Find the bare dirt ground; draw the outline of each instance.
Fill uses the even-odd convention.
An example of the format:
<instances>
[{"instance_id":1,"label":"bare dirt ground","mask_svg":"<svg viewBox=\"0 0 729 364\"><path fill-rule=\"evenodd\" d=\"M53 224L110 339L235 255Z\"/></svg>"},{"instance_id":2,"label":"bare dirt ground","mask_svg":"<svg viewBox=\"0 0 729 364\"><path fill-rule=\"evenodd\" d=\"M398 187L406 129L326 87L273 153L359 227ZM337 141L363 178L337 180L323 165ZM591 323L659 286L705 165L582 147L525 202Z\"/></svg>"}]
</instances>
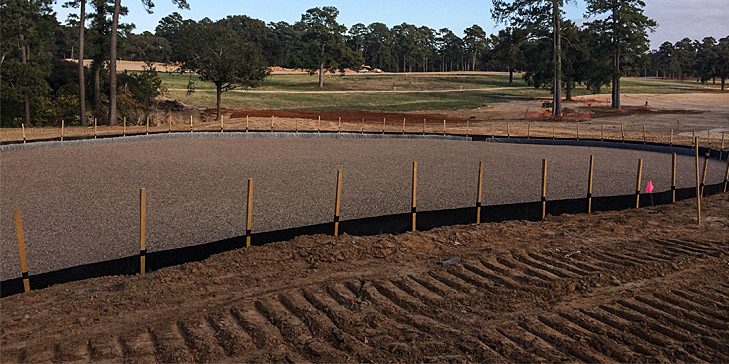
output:
<instances>
[{"instance_id":1,"label":"bare dirt ground","mask_svg":"<svg viewBox=\"0 0 729 364\"><path fill-rule=\"evenodd\" d=\"M4 362L301 362L729 362L729 214L729 196L725 194L704 199L703 226L695 226L694 200L653 208L606 213L552 217L543 222L513 222L451 227L394 236L355 237L307 236L290 241L220 254L202 262L168 268L142 276L109 277L71 283L2 299L1 354ZM445 266L438 263L457 257L461 263Z\"/></svg>"}]
</instances>

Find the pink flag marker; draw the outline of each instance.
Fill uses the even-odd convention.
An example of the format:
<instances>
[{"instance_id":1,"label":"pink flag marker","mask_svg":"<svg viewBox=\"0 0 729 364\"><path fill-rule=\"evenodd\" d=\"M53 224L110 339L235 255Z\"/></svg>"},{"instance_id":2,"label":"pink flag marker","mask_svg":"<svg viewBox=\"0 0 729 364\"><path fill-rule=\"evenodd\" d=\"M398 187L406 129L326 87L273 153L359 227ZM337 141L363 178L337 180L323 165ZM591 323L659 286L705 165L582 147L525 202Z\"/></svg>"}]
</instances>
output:
<instances>
[{"instance_id":1,"label":"pink flag marker","mask_svg":"<svg viewBox=\"0 0 729 364\"><path fill-rule=\"evenodd\" d=\"M652 193L654 189L654 187L652 183L652 181L649 181L646 188L646 192L648 193Z\"/></svg>"}]
</instances>

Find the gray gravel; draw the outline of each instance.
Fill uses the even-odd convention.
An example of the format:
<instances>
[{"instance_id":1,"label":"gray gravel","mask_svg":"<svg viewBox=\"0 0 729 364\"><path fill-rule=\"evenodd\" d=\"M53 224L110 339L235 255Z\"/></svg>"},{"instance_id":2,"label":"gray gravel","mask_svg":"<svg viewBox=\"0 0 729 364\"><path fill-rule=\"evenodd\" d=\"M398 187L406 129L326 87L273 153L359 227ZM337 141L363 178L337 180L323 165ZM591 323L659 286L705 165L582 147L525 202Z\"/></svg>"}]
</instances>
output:
<instances>
[{"instance_id":1,"label":"gray gravel","mask_svg":"<svg viewBox=\"0 0 729 364\"><path fill-rule=\"evenodd\" d=\"M659 192L670 189L670 155L649 152L599 148L523 145L441 140L387 139L308 139L238 138L214 138L140 139L123 143L91 144L1 152L0 186L1 278L6 279L20 276L13 213L14 208L22 211L31 274L136 254L139 248L138 211L139 187L146 187L148 202L147 237L149 250L154 251L208 242L244 234L247 177L254 178L254 233L331 221L333 214L336 171L343 168L342 219L409 212L412 161L419 163L418 210L428 210L471 206L475 203L478 160L485 161L484 204L498 204L540 200L541 158L549 158L548 199L585 197L589 155L596 157L594 191L595 196L634 193L637 159L644 158L643 187L651 179ZM689 187L695 184L693 158L679 157L678 187ZM723 179L725 162L711 161L707 183L717 183Z\"/></svg>"}]
</instances>

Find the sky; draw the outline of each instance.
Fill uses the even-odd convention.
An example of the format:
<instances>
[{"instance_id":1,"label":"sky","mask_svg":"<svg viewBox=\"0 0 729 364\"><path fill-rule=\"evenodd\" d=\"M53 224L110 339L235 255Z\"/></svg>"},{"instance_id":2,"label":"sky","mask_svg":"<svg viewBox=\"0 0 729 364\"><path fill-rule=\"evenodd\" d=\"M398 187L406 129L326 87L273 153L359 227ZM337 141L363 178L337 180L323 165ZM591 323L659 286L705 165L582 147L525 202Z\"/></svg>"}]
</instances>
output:
<instances>
[{"instance_id":1,"label":"sky","mask_svg":"<svg viewBox=\"0 0 729 364\"><path fill-rule=\"evenodd\" d=\"M178 10L170 0L155 0L154 14L147 14L139 0L122 0L122 5L129 7L129 14L122 21L136 24L135 32L153 31L161 18L177 10L185 18L199 20L205 17L215 20L231 15L246 15L268 22L285 21L291 23L298 21L306 10L313 7L334 6L340 10L339 22L347 26L359 23L367 24L379 22L392 26L405 22L410 24L423 25L436 29L447 28L462 36L462 30L478 23L487 33L494 33L503 28L503 24L495 24L490 15L492 0L327 0L189 0L191 10ZM655 49L666 41L675 42L686 37L693 39L702 39L708 35L718 39L729 35L729 0L646 0L645 14L659 22L659 27L650 36L651 48ZM565 6L566 17L582 24L585 10L584 0L577 0L574 4ZM76 9L64 9L61 5L63 0L54 6L60 21L64 22L69 12Z\"/></svg>"}]
</instances>

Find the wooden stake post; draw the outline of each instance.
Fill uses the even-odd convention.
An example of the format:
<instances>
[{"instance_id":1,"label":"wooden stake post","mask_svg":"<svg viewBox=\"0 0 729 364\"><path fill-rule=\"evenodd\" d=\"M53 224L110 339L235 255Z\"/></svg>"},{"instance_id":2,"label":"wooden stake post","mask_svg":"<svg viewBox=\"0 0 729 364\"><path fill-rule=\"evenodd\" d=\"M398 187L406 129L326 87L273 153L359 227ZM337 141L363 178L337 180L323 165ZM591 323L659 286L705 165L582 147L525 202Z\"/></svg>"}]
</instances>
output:
<instances>
[{"instance_id":1,"label":"wooden stake post","mask_svg":"<svg viewBox=\"0 0 729 364\"><path fill-rule=\"evenodd\" d=\"M127 136L126 135L126 117L123 117L123 137Z\"/></svg>"},{"instance_id":2,"label":"wooden stake post","mask_svg":"<svg viewBox=\"0 0 729 364\"><path fill-rule=\"evenodd\" d=\"M18 239L19 254L21 266L21 272L24 289L24 292L29 292L30 290L28 269L26 257L26 252L25 248L21 214L20 210L15 210L14 213L15 218L17 239Z\"/></svg>"},{"instance_id":3,"label":"wooden stake post","mask_svg":"<svg viewBox=\"0 0 729 364\"><path fill-rule=\"evenodd\" d=\"M97 137L97 118L94 118L94 139L98 138Z\"/></svg>"},{"instance_id":4,"label":"wooden stake post","mask_svg":"<svg viewBox=\"0 0 729 364\"><path fill-rule=\"evenodd\" d=\"M276 116L272 115L271 122L271 132L275 131L274 130L274 125L275 117Z\"/></svg>"},{"instance_id":5,"label":"wooden stake post","mask_svg":"<svg viewBox=\"0 0 729 364\"><path fill-rule=\"evenodd\" d=\"M587 210L588 214L592 212L592 202L593 180L594 159L594 155L591 155L590 158L589 168L588 183L588 191L587 196L588 204L588 208Z\"/></svg>"},{"instance_id":6,"label":"wooden stake post","mask_svg":"<svg viewBox=\"0 0 729 364\"><path fill-rule=\"evenodd\" d=\"M61 125L61 130L60 141L63 141L64 137L64 129L65 123L63 119Z\"/></svg>"},{"instance_id":7,"label":"wooden stake post","mask_svg":"<svg viewBox=\"0 0 729 364\"><path fill-rule=\"evenodd\" d=\"M171 115L168 115L168 133L171 133L172 129Z\"/></svg>"},{"instance_id":8,"label":"wooden stake post","mask_svg":"<svg viewBox=\"0 0 729 364\"><path fill-rule=\"evenodd\" d=\"M532 122L528 123L528 127L527 138L530 139L531 129L531 123Z\"/></svg>"},{"instance_id":9,"label":"wooden stake post","mask_svg":"<svg viewBox=\"0 0 729 364\"><path fill-rule=\"evenodd\" d=\"M552 139L555 140L556 136L555 127L556 126L552 125Z\"/></svg>"},{"instance_id":10,"label":"wooden stake post","mask_svg":"<svg viewBox=\"0 0 729 364\"><path fill-rule=\"evenodd\" d=\"M542 168L542 194L541 198L542 206L542 219L543 221L546 217L546 193L547 173L548 161L547 159L543 159Z\"/></svg>"},{"instance_id":11,"label":"wooden stake post","mask_svg":"<svg viewBox=\"0 0 729 364\"><path fill-rule=\"evenodd\" d=\"M727 158L727 164L724 181L724 185L723 192L726 193L729 191L728 189L729 187L729 158Z\"/></svg>"},{"instance_id":12,"label":"wooden stake post","mask_svg":"<svg viewBox=\"0 0 729 364\"><path fill-rule=\"evenodd\" d=\"M643 144L646 145L647 141L647 139L646 128L644 124L643 129L643 136L644 136L643 140Z\"/></svg>"},{"instance_id":13,"label":"wooden stake post","mask_svg":"<svg viewBox=\"0 0 729 364\"><path fill-rule=\"evenodd\" d=\"M636 183L636 208L640 208L640 201L641 185L642 171L643 163L643 159L639 159L638 164L637 176Z\"/></svg>"},{"instance_id":14,"label":"wooden stake post","mask_svg":"<svg viewBox=\"0 0 729 364\"><path fill-rule=\"evenodd\" d=\"M406 120L406 118L403 118L402 134L405 134Z\"/></svg>"},{"instance_id":15,"label":"wooden stake post","mask_svg":"<svg viewBox=\"0 0 729 364\"><path fill-rule=\"evenodd\" d=\"M146 189L141 187L140 192L140 274L144 276L146 269L146 205Z\"/></svg>"},{"instance_id":16,"label":"wooden stake post","mask_svg":"<svg viewBox=\"0 0 729 364\"><path fill-rule=\"evenodd\" d=\"M149 133L149 117L147 117L146 120L146 126L145 131L147 136Z\"/></svg>"},{"instance_id":17,"label":"wooden stake post","mask_svg":"<svg viewBox=\"0 0 729 364\"><path fill-rule=\"evenodd\" d=\"M416 209L417 187L417 162L413 162L412 183L412 197L411 201L412 201L411 207L412 221L412 231L417 231L416 224Z\"/></svg>"},{"instance_id":18,"label":"wooden stake post","mask_svg":"<svg viewBox=\"0 0 729 364\"><path fill-rule=\"evenodd\" d=\"M701 223L701 196L700 185L699 162L699 152L698 139L694 138L693 142L695 149L695 156L696 178L696 188L697 210L697 223L700 227Z\"/></svg>"},{"instance_id":19,"label":"wooden stake post","mask_svg":"<svg viewBox=\"0 0 729 364\"><path fill-rule=\"evenodd\" d=\"M318 116L317 132L319 133L321 128L321 116Z\"/></svg>"},{"instance_id":20,"label":"wooden stake post","mask_svg":"<svg viewBox=\"0 0 729 364\"><path fill-rule=\"evenodd\" d=\"M246 238L246 248L250 247L251 240L252 220L252 212L253 190L252 192L253 186L253 179L249 177L248 181L247 202L246 226L245 236Z\"/></svg>"},{"instance_id":21,"label":"wooden stake post","mask_svg":"<svg viewBox=\"0 0 729 364\"><path fill-rule=\"evenodd\" d=\"M423 135L425 135L426 125L426 119L423 119Z\"/></svg>"},{"instance_id":22,"label":"wooden stake post","mask_svg":"<svg viewBox=\"0 0 729 364\"><path fill-rule=\"evenodd\" d=\"M477 191L476 214L476 224L481 224L481 218L482 196L483 173L483 161L479 162L479 167L478 182Z\"/></svg>"},{"instance_id":23,"label":"wooden stake post","mask_svg":"<svg viewBox=\"0 0 729 364\"><path fill-rule=\"evenodd\" d=\"M220 132L223 133L224 131L224 117L221 113L220 124Z\"/></svg>"},{"instance_id":24,"label":"wooden stake post","mask_svg":"<svg viewBox=\"0 0 729 364\"><path fill-rule=\"evenodd\" d=\"M386 122L386 118L383 118L383 127L382 132L383 136L385 134Z\"/></svg>"},{"instance_id":25,"label":"wooden stake post","mask_svg":"<svg viewBox=\"0 0 729 364\"><path fill-rule=\"evenodd\" d=\"M576 140L579 140L580 139L579 130L579 125L580 124L576 125Z\"/></svg>"},{"instance_id":26,"label":"wooden stake post","mask_svg":"<svg viewBox=\"0 0 729 364\"><path fill-rule=\"evenodd\" d=\"M676 174L677 158L677 154L673 152L672 157L672 171L671 184L672 198L672 202L676 203Z\"/></svg>"},{"instance_id":27,"label":"wooden stake post","mask_svg":"<svg viewBox=\"0 0 729 364\"><path fill-rule=\"evenodd\" d=\"M193 117L194 116L190 115L190 132L192 133L194 128L193 125Z\"/></svg>"},{"instance_id":28,"label":"wooden stake post","mask_svg":"<svg viewBox=\"0 0 729 364\"><path fill-rule=\"evenodd\" d=\"M507 138L510 138L510 123L507 122Z\"/></svg>"},{"instance_id":29,"label":"wooden stake post","mask_svg":"<svg viewBox=\"0 0 729 364\"><path fill-rule=\"evenodd\" d=\"M601 125L601 142L604 141L604 125Z\"/></svg>"},{"instance_id":30,"label":"wooden stake post","mask_svg":"<svg viewBox=\"0 0 729 364\"><path fill-rule=\"evenodd\" d=\"M701 182L701 187L700 194L703 199L704 194L705 184L707 172L709 156L709 152L708 151L705 153L705 157L703 167Z\"/></svg>"},{"instance_id":31,"label":"wooden stake post","mask_svg":"<svg viewBox=\"0 0 729 364\"><path fill-rule=\"evenodd\" d=\"M24 124L21 124L22 131L22 135L23 143L26 143L26 136Z\"/></svg>"},{"instance_id":32,"label":"wooden stake post","mask_svg":"<svg viewBox=\"0 0 729 364\"><path fill-rule=\"evenodd\" d=\"M250 116L246 115L246 130L244 131L248 132L249 130L249 117Z\"/></svg>"},{"instance_id":33,"label":"wooden stake post","mask_svg":"<svg viewBox=\"0 0 729 364\"><path fill-rule=\"evenodd\" d=\"M624 125L621 124L621 135L622 143L626 142L625 141Z\"/></svg>"},{"instance_id":34,"label":"wooden stake post","mask_svg":"<svg viewBox=\"0 0 729 364\"><path fill-rule=\"evenodd\" d=\"M446 120L444 120L443 123L443 134L445 137L446 133Z\"/></svg>"},{"instance_id":35,"label":"wooden stake post","mask_svg":"<svg viewBox=\"0 0 729 364\"><path fill-rule=\"evenodd\" d=\"M334 236L338 236L339 231L340 209L341 190L342 176L342 171L338 169L337 176L336 192L335 203L334 226Z\"/></svg>"},{"instance_id":36,"label":"wooden stake post","mask_svg":"<svg viewBox=\"0 0 729 364\"><path fill-rule=\"evenodd\" d=\"M341 117L338 117L338 132L341 133Z\"/></svg>"}]
</instances>

